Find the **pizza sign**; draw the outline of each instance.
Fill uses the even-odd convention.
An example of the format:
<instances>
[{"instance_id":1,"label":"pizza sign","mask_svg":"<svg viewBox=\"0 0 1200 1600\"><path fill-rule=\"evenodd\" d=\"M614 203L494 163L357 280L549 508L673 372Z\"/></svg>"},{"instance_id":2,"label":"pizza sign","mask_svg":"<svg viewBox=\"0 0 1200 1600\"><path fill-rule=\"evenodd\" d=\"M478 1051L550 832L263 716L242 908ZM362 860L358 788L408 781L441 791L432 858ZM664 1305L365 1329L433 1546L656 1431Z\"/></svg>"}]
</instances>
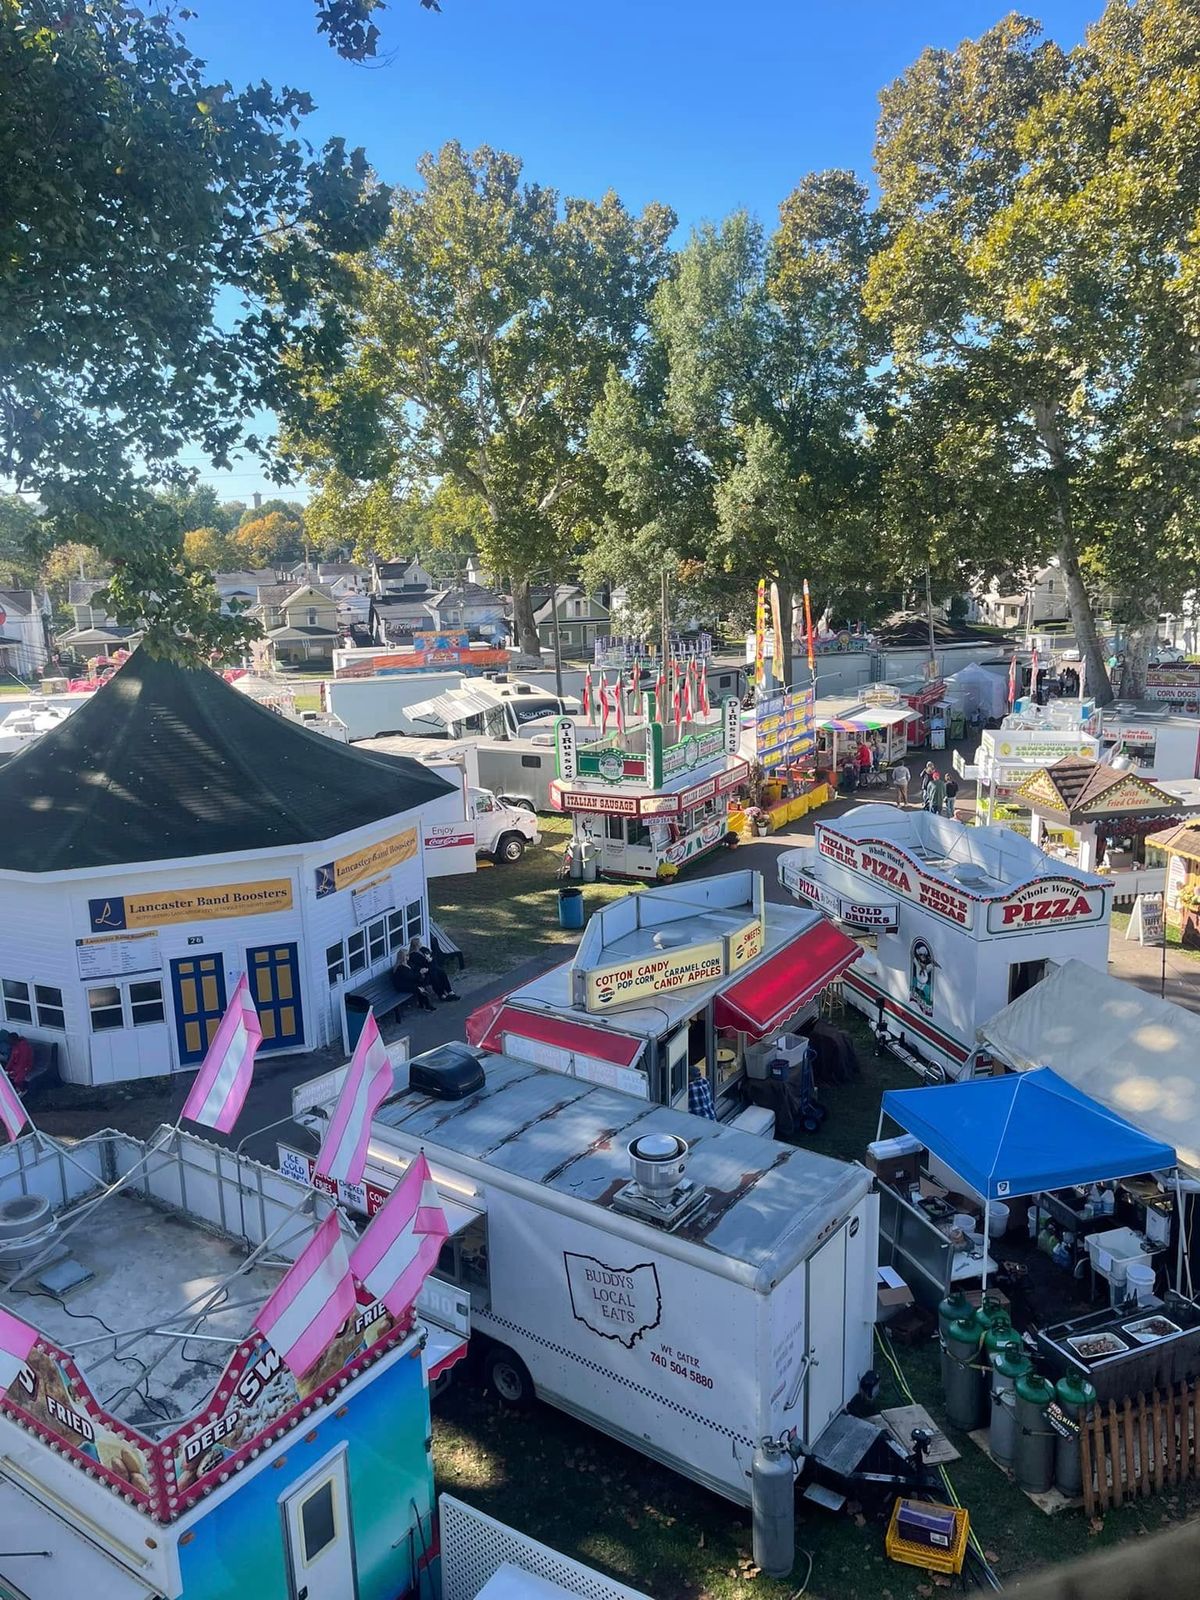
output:
<instances>
[{"instance_id":1,"label":"pizza sign","mask_svg":"<svg viewBox=\"0 0 1200 1600\"><path fill-rule=\"evenodd\" d=\"M1102 921L1106 910L1105 887L1061 877L1039 880L1025 886L1003 900L988 907L988 930L995 934L1024 933L1041 929L1070 927Z\"/></svg>"},{"instance_id":2,"label":"pizza sign","mask_svg":"<svg viewBox=\"0 0 1200 1600\"><path fill-rule=\"evenodd\" d=\"M974 921L974 902L944 882L921 871L909 857L886 842L874 840L858 842L833 833L827 829L819 829L819 853L835 863L911 902L962 928L970 928Z\"/></svg>"}]
</instances>

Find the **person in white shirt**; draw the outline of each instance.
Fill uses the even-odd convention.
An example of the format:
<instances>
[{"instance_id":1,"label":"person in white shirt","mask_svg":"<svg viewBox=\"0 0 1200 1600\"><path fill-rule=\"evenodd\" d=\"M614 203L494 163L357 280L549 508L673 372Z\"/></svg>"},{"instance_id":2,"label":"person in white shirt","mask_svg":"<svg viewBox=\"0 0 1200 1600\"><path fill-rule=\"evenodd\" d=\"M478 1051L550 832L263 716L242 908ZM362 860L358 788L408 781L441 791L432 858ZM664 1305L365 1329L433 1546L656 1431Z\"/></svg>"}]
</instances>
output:
<instances>
[{"instance_id":1,"label":"person in white shirt","mask_svg":"<svg viewBox=\"0 0 1200 1600\"><path fill-rule=\"evenodd\" d=\"M905 764L901 763L892 767L891 776L898 793L898 804L902 807L908 804L908 791L911 780L911 772Z\"/></svg>"}]
</instances>

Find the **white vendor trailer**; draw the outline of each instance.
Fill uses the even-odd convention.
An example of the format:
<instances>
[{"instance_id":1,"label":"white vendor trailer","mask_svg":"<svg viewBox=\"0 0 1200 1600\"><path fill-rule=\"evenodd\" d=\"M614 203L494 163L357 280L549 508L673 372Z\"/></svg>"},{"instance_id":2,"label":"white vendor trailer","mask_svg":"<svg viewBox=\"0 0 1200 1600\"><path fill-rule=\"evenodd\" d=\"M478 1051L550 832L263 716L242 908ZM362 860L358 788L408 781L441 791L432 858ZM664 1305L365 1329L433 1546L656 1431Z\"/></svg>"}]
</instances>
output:
<instances>
[{"instance_id":1,"label":"white vendor trailer","mask_svg":"<svg viewBox=\"0 0 1200 1600\"><path fill-rule=\"evenodd\" d=\"M367 1200L392 1186L422 1149L457 1221L437 1273L470 1295L472 1336L493 1389L510 1405L541 1398L738 1504L761 1506L765 1489L755 1452L785 1461L805 1455L857 1391L872 1362L879 1205L867 1170L503 1056L484 1056L464 1045L446 1045L396 1067L396 1089L375 1115L365 1175ZM296 1090L296 1119L319 1130L332 1112L342 1071Z\"/></svg>"}]
</instances>

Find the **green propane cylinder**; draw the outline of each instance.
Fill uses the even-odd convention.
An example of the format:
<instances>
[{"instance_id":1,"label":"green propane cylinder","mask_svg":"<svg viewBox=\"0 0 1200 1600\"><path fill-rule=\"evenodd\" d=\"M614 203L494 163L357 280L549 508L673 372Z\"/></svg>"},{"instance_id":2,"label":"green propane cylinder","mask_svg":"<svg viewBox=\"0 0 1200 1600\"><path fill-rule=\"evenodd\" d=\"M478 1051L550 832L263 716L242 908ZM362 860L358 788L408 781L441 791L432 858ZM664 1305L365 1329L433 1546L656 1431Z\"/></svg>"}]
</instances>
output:
<instances>
[{"instance_id":1,"label":"green propane cylinder","mask_svg":"<svg viewBox=\"0 0 1200 1600\"><path fill-rule=\"evenodd\" d=\"M1052 1431L1047 1416L1047 1408L1055 1397L1054 1389L1047 1379L1038 1374L1030 1372L1015 1379L1015 1416L1016 1432L1013 1468L1018 1485L1025 1490L1036 1493L1048 1490L1053 1483L1056 1434Z\"/></svg>"},{"instance_id":2,"label":"green propane cylinder","mask_svg":"<svg viewBox=\"0 0 1200 1600\"><path fill-rule=\"evenodd\" d=\"M968 1432L980 1426L985 1416L988 1403L988 1385L980 1354L981 1330L973 1317L952 1322L946 1332L945 1347L948 1356L946 1394L947 1417L953 1426Z\"/></svg>"},{"instance_id":3,"label":"green propane cylinder","mask_svg":"<svg viewBox=\"0 0 1200 1600\"><path fill-rule=\"evenodd\" d=\"M1006 1346L1014 1343L1021 1345L1020 1335L1013 1329L1008 1313L1000 1310L984 1334L984 1347L989 1356Z\"/></svg>"},{"instance_id":4,"label":"green propane cylinder","mask_svg":"<svg viewBox=\"0 0 1200 1600\"><path fill-rule=\"evenodd\" d=\"M974 1314L975 1320L979 1327L981 1334L998 1322L1006 1326L1011 1326L1011 1317L1006 1307L993 1297L985 1295Z\"/></svg>"},{"instance_id":5,"label":"green propane cylinder","mask_svg":"<svg viewBox=\"0 0 1200 1600\"><path fill-rule=\"evenodd\" d=\"M972 1318L974 1309L967 1295L962 1290L955 1290L940 1302L937 1309L938 1317L942 1383L944 1392L950 1383L949 1368L950 1359L946 1342L948 1329L953 1322Z\"/></svg>"},{"instance_id":6,"label":"green propane cylinder","mask_svg":"<svg viewBox=\"0 0 1200 1600\"><path fill-rule=\"evenodd\" d=\"M1082 1475L1079 1432L1091 1421L1097 1398L1096 1388L1082 1375L1072 1374L1060 1379L1055 1387L1055 1399L1061 1416L1052 1415L1051 1424L1055 1434L1055 1482L1060 1491L1069 1498L1075 1498L1082 1493Z\"/></svg>"},{"instance_id":7,"label":"green propane cylinder","mask_svg":"<svg viewBox=\"0 0 1200 1600\"><path fill-rule=\"evenodd\" d=\"M991 1412L989 1438L991 1453L1003 1466L1012 1468L1016 1444L1015 1380L1032 1372L1032 1362L1024 1352L1020 1339L1016 1338L1014 1342L1002 1345L992 1356Z\"/></svg>"}]
</instances>

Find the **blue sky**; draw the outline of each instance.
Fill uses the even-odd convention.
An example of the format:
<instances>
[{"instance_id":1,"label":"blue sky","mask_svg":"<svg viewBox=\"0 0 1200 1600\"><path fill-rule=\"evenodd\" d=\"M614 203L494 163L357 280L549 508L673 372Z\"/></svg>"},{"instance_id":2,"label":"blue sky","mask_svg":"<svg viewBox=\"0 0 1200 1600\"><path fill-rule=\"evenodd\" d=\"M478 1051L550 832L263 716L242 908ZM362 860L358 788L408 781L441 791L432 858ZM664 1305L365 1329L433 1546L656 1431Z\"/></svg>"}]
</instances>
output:
<instances>
[{"instance_id":1,"label":"blue sky","mask_svg":"<svg viewBox=\"0 0 1200 1600\"><path fill-rule=\"evenodd\" d=\"M263 78L308 89L319 105L305 131L316 142L336 133L365 148L374 168L390 183L410 183L419 154L455 137L470 148L485 142L521 155L529 176L569 194L596 194L613 187L632 208L656 199L672 205L685 228L744 205L771 222L780 201L806 171L844 165L868 177L878 92L927 46L949 46L985 30L1008 10L999 0L691 0L442 0L442 14L427 12L414 0L391 0L379 19L387 55L379 65L361 67L341 61L317 35L312 0L189 0L198 13L187 35L214 75L240 85ZM1064 47L1078 42L1103 0L1048 0L1031 10ZM223 494L244 498L266 484L244 463L235 475L203 473Z\"/></svg>"}]
</instances>

